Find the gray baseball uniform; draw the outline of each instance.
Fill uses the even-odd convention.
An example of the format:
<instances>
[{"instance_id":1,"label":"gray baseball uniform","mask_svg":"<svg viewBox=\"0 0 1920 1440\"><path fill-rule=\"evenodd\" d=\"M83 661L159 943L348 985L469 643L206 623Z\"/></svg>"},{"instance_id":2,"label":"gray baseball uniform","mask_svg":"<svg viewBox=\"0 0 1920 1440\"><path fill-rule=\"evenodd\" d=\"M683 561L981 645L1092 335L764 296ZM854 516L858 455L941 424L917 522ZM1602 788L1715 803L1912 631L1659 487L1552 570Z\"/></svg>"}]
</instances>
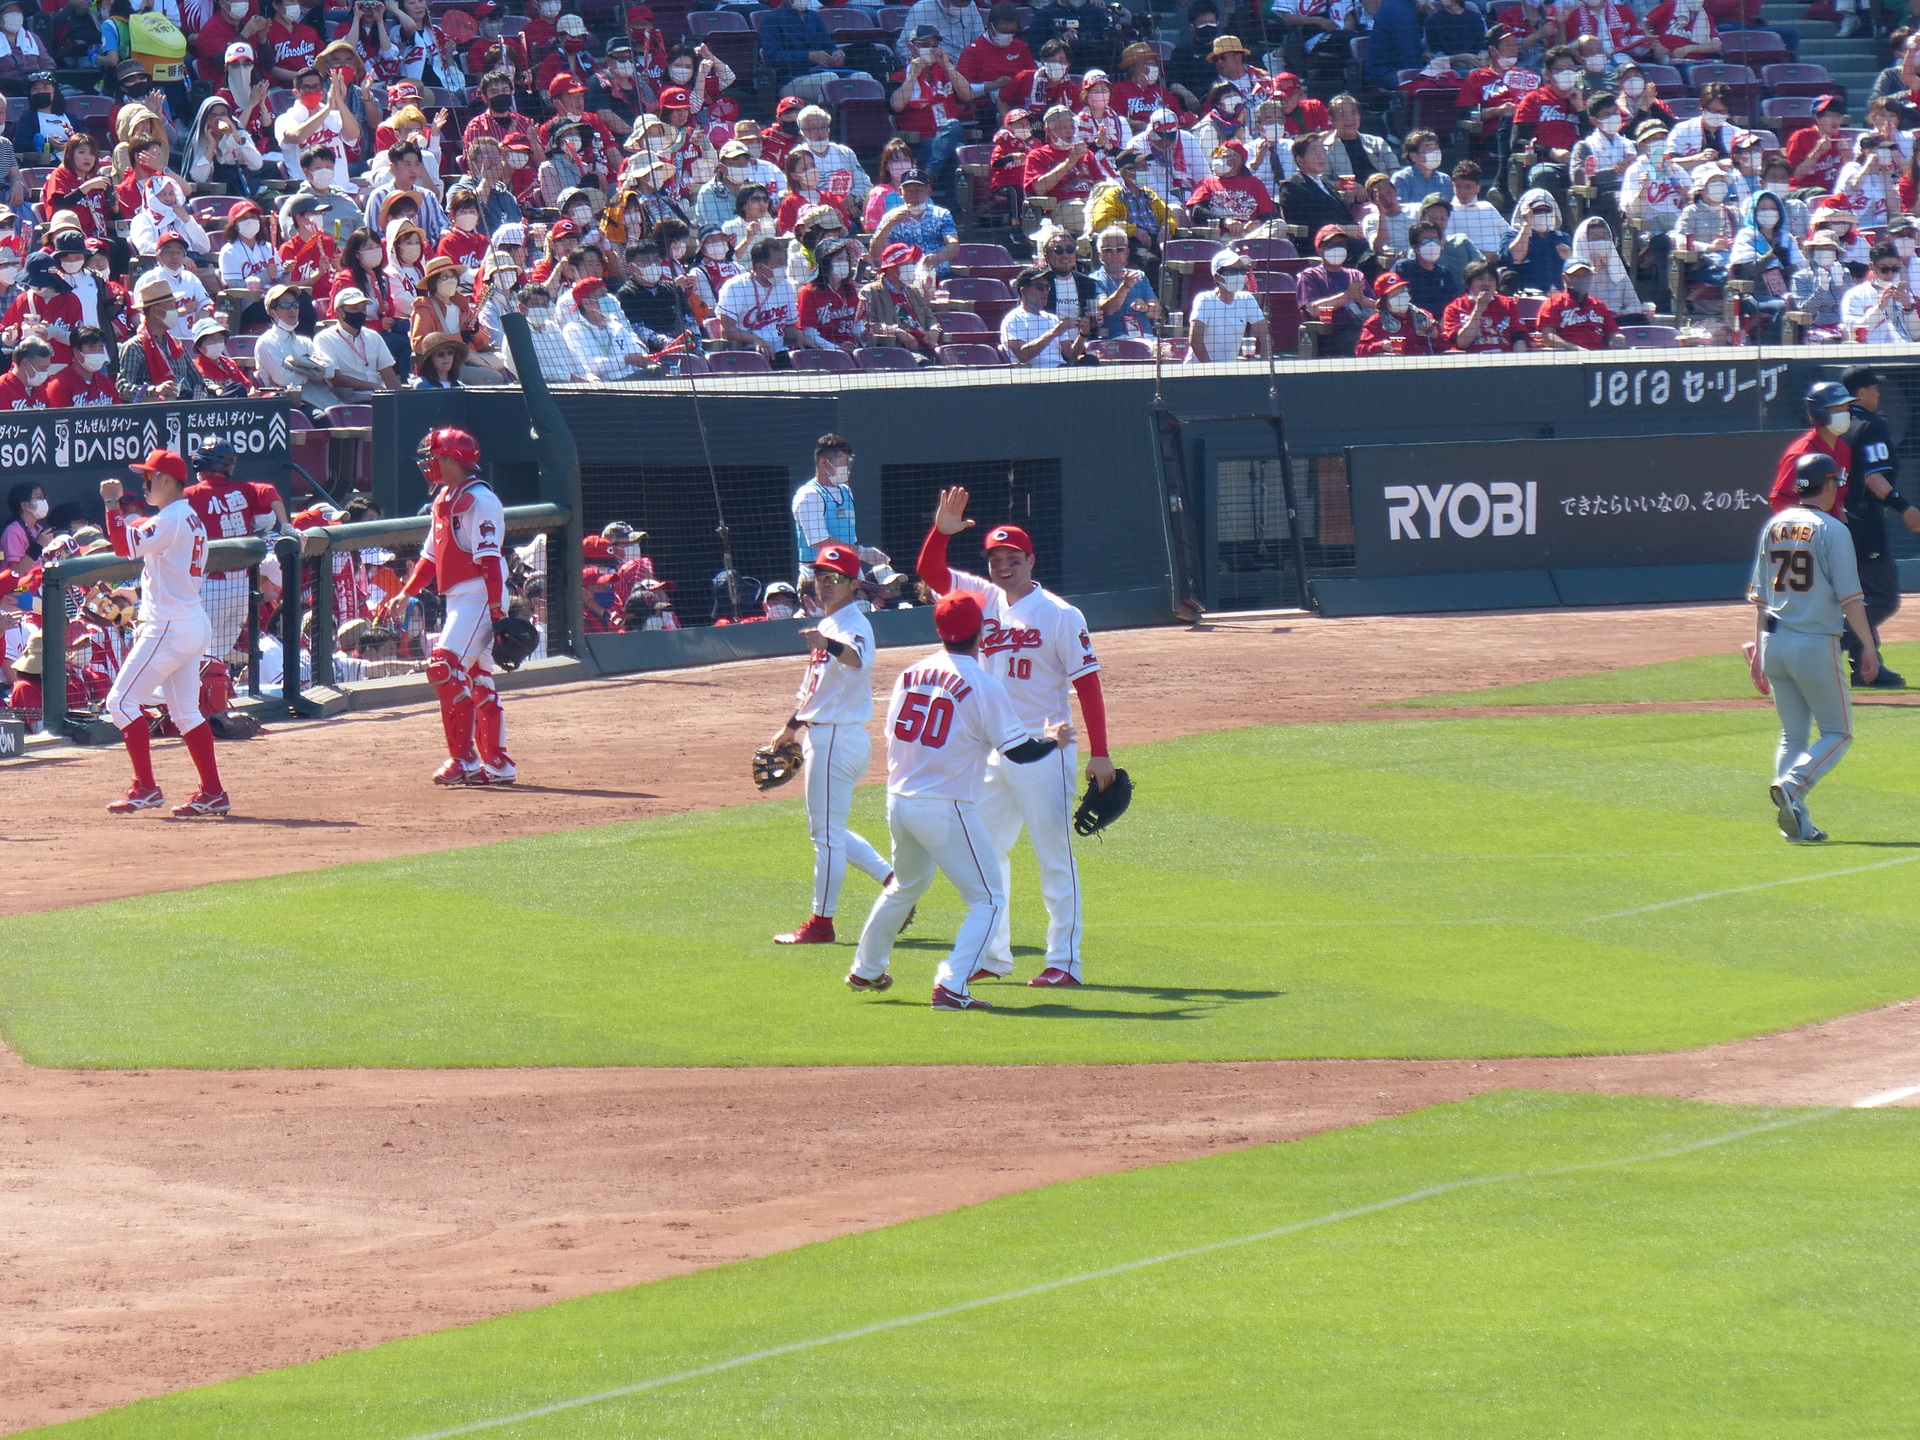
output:
<instances>
[{"instance_id":1,"label":"gray baseball uniform","mask_svg":"<svg viewBox=\"0 0 1920 1440\"><path fill-rule=\"evenodd\" d=\"M1849 695L1840 638L1846 624L1842 604L1862 595L1852 541L1844 523L1825 512L1794 505L1771 516L1763 527L1748 593L1749 600L1764 607L1766 616L1761 658L1782 727L1776 759L1776 782L1796 798L1803 795L1842 758L1852 739ZM1808 744L1816 721L1821 735L1817 743Z\"/></svg>"}]
</instances>

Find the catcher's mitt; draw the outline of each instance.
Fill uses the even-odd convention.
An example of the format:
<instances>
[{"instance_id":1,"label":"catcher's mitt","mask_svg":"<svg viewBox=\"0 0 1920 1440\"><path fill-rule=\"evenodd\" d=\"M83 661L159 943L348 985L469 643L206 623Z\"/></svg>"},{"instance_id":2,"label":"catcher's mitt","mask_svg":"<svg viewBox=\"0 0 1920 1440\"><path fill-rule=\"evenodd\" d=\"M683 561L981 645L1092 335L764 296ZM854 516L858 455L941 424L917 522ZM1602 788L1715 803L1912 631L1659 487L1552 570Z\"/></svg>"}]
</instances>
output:
<instances>
[{"instance_id":1,"label":"catcher's mitt","mask_svg":"<svg viewBox=\"0 0 1920 1440\"><path fill-rule=\"evenodd\" d=\"M752 777L757 788L764 792L785 783L801 770L803 763L803 751L796 741L788 741L777 745L769 744L758 748L753 754L751 762Z\"/></svg>"},{"instance_id":2,"label":"catcher's mitt","mask_svg":"<svg viewBox=\"0 0 1920 1440\"><path fill-rule=\"evenodd\" d=\"M1111 824L1126 812L1131 802L1133 786L1127 771L1117 768L1112 782L1103 790L1090 777L1086 791L1074 815L1074 832L1083 837L1092 836Z\"/></svg>"},{"instance_id":3,"label":"catcher's mitt","mask_svg":"<svg viewBox=\"0 0 1920 1440\"><path fill-rule=\"evenodd\" d=\"M509 616L493 623L492 657L496 666L503 671L514 671L539 645L539 634L531 622L523 617Z\"/></svg>"}]
</instances>

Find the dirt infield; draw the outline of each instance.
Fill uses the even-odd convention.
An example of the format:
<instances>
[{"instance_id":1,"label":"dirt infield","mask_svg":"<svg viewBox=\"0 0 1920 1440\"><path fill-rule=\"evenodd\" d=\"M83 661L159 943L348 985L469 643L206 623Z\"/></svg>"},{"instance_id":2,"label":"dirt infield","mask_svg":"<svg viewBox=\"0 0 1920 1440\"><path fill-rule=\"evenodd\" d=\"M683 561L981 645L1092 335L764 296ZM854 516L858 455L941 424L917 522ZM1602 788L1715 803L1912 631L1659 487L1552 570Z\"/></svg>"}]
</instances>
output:
<instances>
[{"instance_id":1,"label":"dirt infield","mask_svg":"<svg viewBox=\"0 0 1920 1440\"><path fill-rule=\"evenodd\" d=\"M0 1340L0 1431L18 1430L172 1390L907 1219L1055 1181L1305 1135L1499 1087L1526 1086L1797 1104L1843 1103L1920 1081L1920 1003L1693 1054L1541 1060L873 1070L505 1070L442 1072L70 1072L31 1070L0 1051ZM99 809L123 781L117 754L78 755L0 770L9 801L0 914L751 800L743 757L785 716L797 666L780 660L512 695L510 735L528 783L512 792L442 792L428 785L439 725L427 707L290 728L221 751L241 819L217 824L111 820ZM1466 617L1254 621L1102 636L1113 736L1119 744L1264 722L1383 717L1370 703L1730 649L1750 632L1744 606ZM179 865L167 875L127 864L126 825L164 825ZM185 756L164 745L158 766L177 786Z\"/></svg>"}]
</instances>

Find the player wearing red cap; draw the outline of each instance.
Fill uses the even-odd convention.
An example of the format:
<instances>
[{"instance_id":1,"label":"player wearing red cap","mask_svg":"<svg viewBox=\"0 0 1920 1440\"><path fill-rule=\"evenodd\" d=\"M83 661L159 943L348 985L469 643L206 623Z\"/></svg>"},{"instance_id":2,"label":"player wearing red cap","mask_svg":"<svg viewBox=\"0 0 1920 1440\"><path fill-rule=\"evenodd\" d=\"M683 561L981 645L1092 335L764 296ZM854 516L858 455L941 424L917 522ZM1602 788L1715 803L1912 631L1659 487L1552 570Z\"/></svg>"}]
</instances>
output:
<instances>
[{"instance_id":1,"label":"player wearing red cap","mask_svg":"<svg viewBox=\"0 0 1920 1440\"><path fill-rule=\"evenodd\" d=\"M188 468L182 456L170 450L154 449L143 464L131 467L144 477L147 501L159 513L130 523L121 510L122 483L111 479L99 482L110 536L117 554L142 560L137 632L106 699L106 711L120 731L133 768L133 782L125 796L107 807L112 814L128 815L159 807L165 800L152 772L150 724L139 703L158 689L194 763L200 783L194 797L171 812L181 818L227 815L230 803L219 777L211 728L199 709L200 663L212 629L200 597L209 540L205 528L184 497Z\"/></svg>"},{"instance_id":2,"label":"player wearing red cap","mask_svg":"<svg viewBox=\"0 0 1920 1440\"><path fill-rule=\"evenodd\" d=\"M377 617L384 625L428 584L433 584L446 602L446 622L429 655L426 675L440 703L449 759L433 774L436 785L510 785L516 777L515 765L504 747L504 719L493 678L494 624L506 618L503 557L504 513L496 493L479 477L480 449L474 438L463 430L447 427L431 431L418 448L420 470L434 492L429 537L400 594L380 605Z\"/></svg>"},{"instance_id":3,"label":"player wearing red cap","mask_svg":"<svg viewBox=\"0 0 1920 1440\"><path fill-rule=\"evenodd\" d=\"M831 943L836 939L833 919L849 863L884 885L892 874L888 861L847 824L854 789L870 767L871 745L873 632L865 614L854 604L862 563L855 547L831 542L821 547L812 562L815 589L824 611L814 626L799 632L811 651L793 715L772 740L776 746L799 739L803 750L809 832L814 846L813 908L808 922L795 931L774 937L781 944Z\"/></svg>"},{"instance_id":4,"label":"player wearing red cap","mask_svg":"<svg viewBox=\"0 0 1920 1440\"><path fill-rule=\"evenodd\" d=\"M1015 712L1007 692L979 657L987 623L977 596L962 590L942 597L933 616L943 647L907 667L895 681L887 716L888 811L895 871L866 920L846 984L854 990L883 991L893 984L888 968L893 943L937 872L945 873L968 907L953 947L936 972L931 1004L937 1010L991 1009L991 1005L970 995L967 985L986 957L1006 908L1006 887L977 801L991 757L1030 767L1074 743L1071 720L1048 722L1040 739L1033 738Z\"/></svg>"},{"instance_id":5,"label":"player wearing red cap","mask_svg":"<svg viewBox=\"0 0 1920 1440\"><path fill-rule=\"evenodd\" d=\"M1001 525L988 531L984 543L989 579L951 571L946 558L948 539L975 524L964 516L969 492L957 487L945 491L917 564L919 577L936 592L965 591L977 597L986 617L979 655L1004 686L1023 725L1036 733L1053 718L1071 718L1070 687L1079 697L1090 746L1087 776L1103 789L1113 781L1115 770L1109 757L1099 668L1085 620L1077 609L1033 580L1035 560L1031 538L1019 526ZM1010 886L1010 853L1025 826L1039 865L1048 926L1045 968L1028 984L1045 987L1081 984L1081 897L1070 832L1076 785L1077 752L1069 742L1044 765L1015 767L989 760L979 808L995 844L1002 892ZM1006 977L1014 970L1009 919L1003 907L990 947L974 979Z\"/></svg>"}]
</instances>

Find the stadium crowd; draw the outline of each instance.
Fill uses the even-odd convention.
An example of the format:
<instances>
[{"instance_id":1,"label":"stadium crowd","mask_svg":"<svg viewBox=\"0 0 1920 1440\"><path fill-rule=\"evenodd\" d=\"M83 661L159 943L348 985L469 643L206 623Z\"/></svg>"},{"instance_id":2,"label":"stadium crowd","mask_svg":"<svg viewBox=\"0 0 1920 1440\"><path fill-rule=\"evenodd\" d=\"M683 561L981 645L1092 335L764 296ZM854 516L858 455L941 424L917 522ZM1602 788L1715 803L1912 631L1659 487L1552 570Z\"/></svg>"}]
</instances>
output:
<instances>
[{"instance_id":1,"label":"stadium crowd","mask_svg":"<svg viewBox=\"0 0 1920 1440\"><path fill-rule=\"evenodd\" d=\"M1275 0L1260 14L1195 0L1168 26L1097 0L867 7L858 3L566 0L361 0L335 10L285 0L9 0L0 6L0 87L12 100L0 215L0 409L285 392L319 413L383 389L512 383L502 316L524 313L548 378L599 383L675 370L1010 364L1034 368L1161 355L1214 361L1281 348L1332 356L1615 346L1637 339L1883 341L1913 339L1919 56L1904 29L1874 95L1854 105L1833 85L1771 90L1730 58L1792 57L1794 30L1760 25L1760 0L1532 4L1516 0Z\"/></svg>"}]
</instances>

